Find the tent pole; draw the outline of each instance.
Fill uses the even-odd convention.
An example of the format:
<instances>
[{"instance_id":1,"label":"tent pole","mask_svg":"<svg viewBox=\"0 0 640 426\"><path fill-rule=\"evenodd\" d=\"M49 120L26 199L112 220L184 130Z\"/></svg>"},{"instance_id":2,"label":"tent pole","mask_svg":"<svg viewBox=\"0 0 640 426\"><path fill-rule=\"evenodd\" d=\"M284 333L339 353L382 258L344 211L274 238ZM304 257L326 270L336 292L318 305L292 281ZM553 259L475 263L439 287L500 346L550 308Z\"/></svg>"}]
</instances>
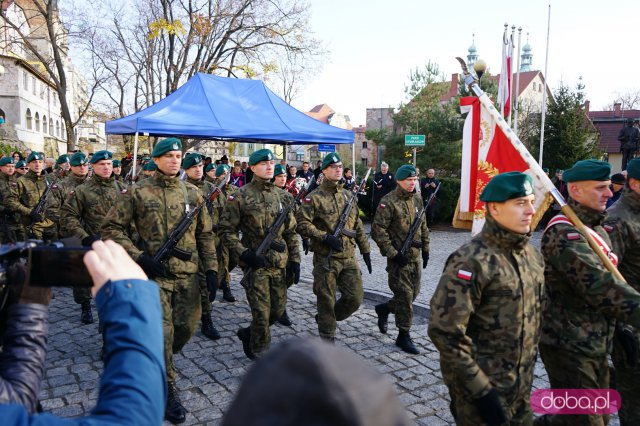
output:
<instances>
[{"instance_id":1,"label":"tent pole","mask_svg":"<svg viewBox=\"0 0 640 426\"><path fill-rule=\"evenodd\" d=\"M355 162L355 140L352 145L352 176L355 172L356 165Z\"/></svg>"},{"instance_id":2,"label":"tent pole","mask_svg":"<svg viewBox=\"0 0 640 426\"><path fill-rule=\"evenodd\" d=\"M133 179L136 175L137 155L138 145L138 131L135 132L134 143L133 162L132 177Z\"/></svg>"}]
</instances>

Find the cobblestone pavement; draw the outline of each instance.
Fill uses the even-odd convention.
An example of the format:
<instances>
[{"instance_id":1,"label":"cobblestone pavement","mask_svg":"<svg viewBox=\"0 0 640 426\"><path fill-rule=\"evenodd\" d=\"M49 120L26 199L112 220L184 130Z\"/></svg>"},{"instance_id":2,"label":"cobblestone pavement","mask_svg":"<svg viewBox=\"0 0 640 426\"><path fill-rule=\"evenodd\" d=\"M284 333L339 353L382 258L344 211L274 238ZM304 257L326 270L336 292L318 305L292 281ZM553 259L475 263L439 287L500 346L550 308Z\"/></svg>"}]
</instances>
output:
<instances>
[{"instance_id":1,"label":"cobblestone pavement","mask_svg":"<svg viewBox=\"0 0 640 426\"><path fill-rule=\"evenodd\" d=\"M350 318L338 324L337 344L351 349L395 383L400 399L417 425L441 425L454 424L449 409L448 391L441 378L438 353L427 335L427 306L447 257L456 247L470 239L469 233L433 231L430 263L422 279L423 289L418 301L422 306L417 311L412 332L416 345L423 350L420 355L412 356L402 352L393 345L397 332L391 315L388 335L382 335L377 330L373 299L390 294L386 282L385 264L372 241L374 273L370 276L363 265L365 288L368 294L362 307ZM189 412L186 424L219 424L225 410L238 388L245 372L251 363L243 354L241 344L234 335L238 327L250 322L250 311L245 298L238 285L240 275L234 271L232 287L238 301L232 304L216 301L214 305L214 323L224 337L215 342L204 338L199 331L175 359L179 377L177 383L184 404ZM97 333L97 324L81 325L79 321L80 309L73 301L71 289L55 289L56 298L51 302L51 332L45 380L40 396L44 409L65 417L75 417L88 414L96 402L99 380L103 366L99 356L101 340ZM315 299L311 287L311 254L303 257L301 283L290 288L288 310L295 325L290 329L277 324L272 327L272 345L294 336L317 336L317 329L313 317L315 313ZM539 363L536 369L535 388L546 388L548 384L543 366Z\"/></svg>"}]
</instances>

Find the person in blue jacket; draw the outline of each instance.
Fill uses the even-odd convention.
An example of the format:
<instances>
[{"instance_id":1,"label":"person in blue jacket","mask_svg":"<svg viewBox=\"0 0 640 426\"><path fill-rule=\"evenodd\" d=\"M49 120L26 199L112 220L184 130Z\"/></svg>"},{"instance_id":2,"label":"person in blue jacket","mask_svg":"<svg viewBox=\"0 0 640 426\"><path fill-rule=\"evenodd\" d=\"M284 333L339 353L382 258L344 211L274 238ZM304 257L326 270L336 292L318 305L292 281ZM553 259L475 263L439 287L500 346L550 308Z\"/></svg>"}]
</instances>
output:
<instances>
[{"instance_id":1,"label":"person in blue jacket","mask_svg":"<svg viewBox=\"0 0 640 426\"><path fill-rule=\"evenodd\" d=\"M120 245L112 241L95 241L83 260L93 280L92 292L104 327L105 349L105 368L101 378L98 403L89 416L75 419L63 419L48 413L30 414L35 405L44 368L44 356L46 352L46 323L45 330L45 339L36 339L36 348L30 348L28 333L33 332L33 327L24 329L21 324L14 326L9 325L4 336L3 354L0 358L0 398L3 389L13 393L11 398L0 400L0 418L5 425L161 425L164 417L167 389L163 350L162 316L158 286L147 279L145 274ZM34 373L26 375L27 386L12 372L28 370ZM41 311L40 317L33 319L41 328L46 321L46 315ZM39 354L35 363L31 357L34 353ZM26 301L22 296L17 306ZM15 315L11 319L19 321Z\"/></svg>"}]
</instances>

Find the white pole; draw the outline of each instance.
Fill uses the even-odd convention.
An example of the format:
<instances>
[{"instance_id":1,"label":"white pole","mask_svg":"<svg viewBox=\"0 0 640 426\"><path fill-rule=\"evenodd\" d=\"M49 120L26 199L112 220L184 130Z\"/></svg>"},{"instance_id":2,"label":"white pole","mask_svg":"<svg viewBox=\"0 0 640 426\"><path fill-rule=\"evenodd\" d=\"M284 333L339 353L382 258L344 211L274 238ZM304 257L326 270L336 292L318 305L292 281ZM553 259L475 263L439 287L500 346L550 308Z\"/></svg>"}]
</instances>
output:
<instances>
[{"instance_id":1,"label":"white pole","mask_svg":"<svg viewBox=\"0 0 640 426\"><path fill-rule=\"evenodd\" d=\"M352 145L352 174L355 174L355 166L356 168L355 159L355 139Z\"/></svg>"},{"instance_id":2,"label":"white pole","mask_svg":"<svg viewBox=\"0 0 640 426\"><path fill-rule=\"evenodd\" d=\"M547 78L548 62L549 44L550 22L550 10L551 6L549 4L548 11L548 20L547 41L546 48L545 63L544 84L542 104L541 115L541 125L539 161L539 164L542 168L543 160L544 136L544 129L546 110L546 106L547 84L546 80Z\"/></svg>"},{"instance_id":3,"label":"white pole","mask_svg":"<svg viewBox=\"0 0 640 426\"><path fill-rule=\"evenodd\" d=\"M509 39L509 47L508 49L510 53L510 61L509 74L508 76L510 84L509 93L510 94L509 99L509 111L508 122L510 126L512 122L514 100L514 91L513 66L514 62L513 57L514 45L515 25L512 25L512 31L511 35Z\"/></svg>"},{"instance_id":4,"label":"white pole","mask_svg":"<svg viewBox=\"0 0 640 426\"><path fill-rule=\"evenodd\" d=\"M520 69L521 63L520 65L521 57L521 37L522 29L520 26L518 29L518 38L517 61L517 68L515 84L516 89L515 90L514 109L513 107L514 113L514 132L518 135L518 114L519 106L518 101L519 89Z\"/></svg>"},{"instance_id":5,"label":"white pole","mask_svg":"<svg viewBox=\"0 0 640 426\"><path fill-rule=\"evenodd\" d=\"M133 159L133 163L132 168L133 166L131 177L132 175L132 179L134 179L136 175L137 156L138 144L138 131L136 131L134 139L134 148Z\"/></svg>"}]
</instances>

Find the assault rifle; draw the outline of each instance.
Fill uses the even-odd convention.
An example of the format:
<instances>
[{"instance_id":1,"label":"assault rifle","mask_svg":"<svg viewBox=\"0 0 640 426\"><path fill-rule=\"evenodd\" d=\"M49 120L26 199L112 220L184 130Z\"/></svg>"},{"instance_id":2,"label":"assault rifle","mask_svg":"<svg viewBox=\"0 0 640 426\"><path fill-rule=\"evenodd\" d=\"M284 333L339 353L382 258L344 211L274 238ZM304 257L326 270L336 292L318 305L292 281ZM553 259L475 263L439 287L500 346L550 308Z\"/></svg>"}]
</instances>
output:
<instances>
[{"instance_id":1,"label":"assault rifle","mask_svg":"<svg viewBox=\"0 0 640 426\"><path fill-rule=\"evenodd\" d=\"M53 185L44 177L43 179L45 183L46 187L37 204L34 208L31 213L40 215L43 211L46 205L47 199ZM31 217L30 222L27 228L29 235L33 236L33 228L35 223Z\"/></svg>"},{"instance_id":2,"label":"assault rifle","mask_svg":"<svg viewBox=\"0 0 640 426\"><path fill-rule=\"evenodd\" d=\"M279 252L283 252L286 248L281 244L275 242L275 239L278 235L279 230L284 223L289 213L300 201L308 192L308 190L315 180L315 176L306 184L304 188L299 191L295 198L294 202L282 208L279 214L273 223L268 229L266 234L259 246L255 251L256 256L263 256L270 247ZM249 278L253 268L248 268L240 282L241 285L246 289L249 283Z\"/></svg>"},{"instance_id":3,"label":"assault rifle","mask_svg":"<svg viewBox=\"0 0 640 426\"><path fill-rule=\"evenodd\" d=\"M352 208L357 201L357 196L365 189L367 180L371 172L372 168L369 168L365 176L361 181L359 185L354 185L351 191L352 193L344 208L334 231L331 235L335 237L339 237L343 235L350 237L355 237L355 232L345 230L346 225ZM327 263L325 269L330 270L328 265L333 252L333 248L331 248L326 258Z\"/></svg>"},{"instance_id":4,"label":"assault rifle","mask_svg":"<svg viewBox=\"0 0 640 426\"><path fill-rule=\"evenodd\" d=\"M428 207L435 197L441 186L441 182L440 182L433 193L431 194L421 210L414 219L409 230L407 235L404 240L399 252L402 256L406 256L407 253L414 243L413 239L422 222L422 220L426 212Z\"/></svg>"},{"instance_id":5,"label":"assault rifle","mask_svg":"<svg viewBox=\"0 0 640 426\"><path fill-rule=\"evenodd\" d=\"M205 199L204 202L192 209L187 205L185 214L178 224L173 229L167 239L153 257L153 260L164 265L171 256L175 257L183 261L191 260L192 252L180 249L176 246L189 229L194 219L204 206L208 206L218 197L227 181L227 179L223 179L219 184L212 189Z\"/></svg>"}]
</instances>

